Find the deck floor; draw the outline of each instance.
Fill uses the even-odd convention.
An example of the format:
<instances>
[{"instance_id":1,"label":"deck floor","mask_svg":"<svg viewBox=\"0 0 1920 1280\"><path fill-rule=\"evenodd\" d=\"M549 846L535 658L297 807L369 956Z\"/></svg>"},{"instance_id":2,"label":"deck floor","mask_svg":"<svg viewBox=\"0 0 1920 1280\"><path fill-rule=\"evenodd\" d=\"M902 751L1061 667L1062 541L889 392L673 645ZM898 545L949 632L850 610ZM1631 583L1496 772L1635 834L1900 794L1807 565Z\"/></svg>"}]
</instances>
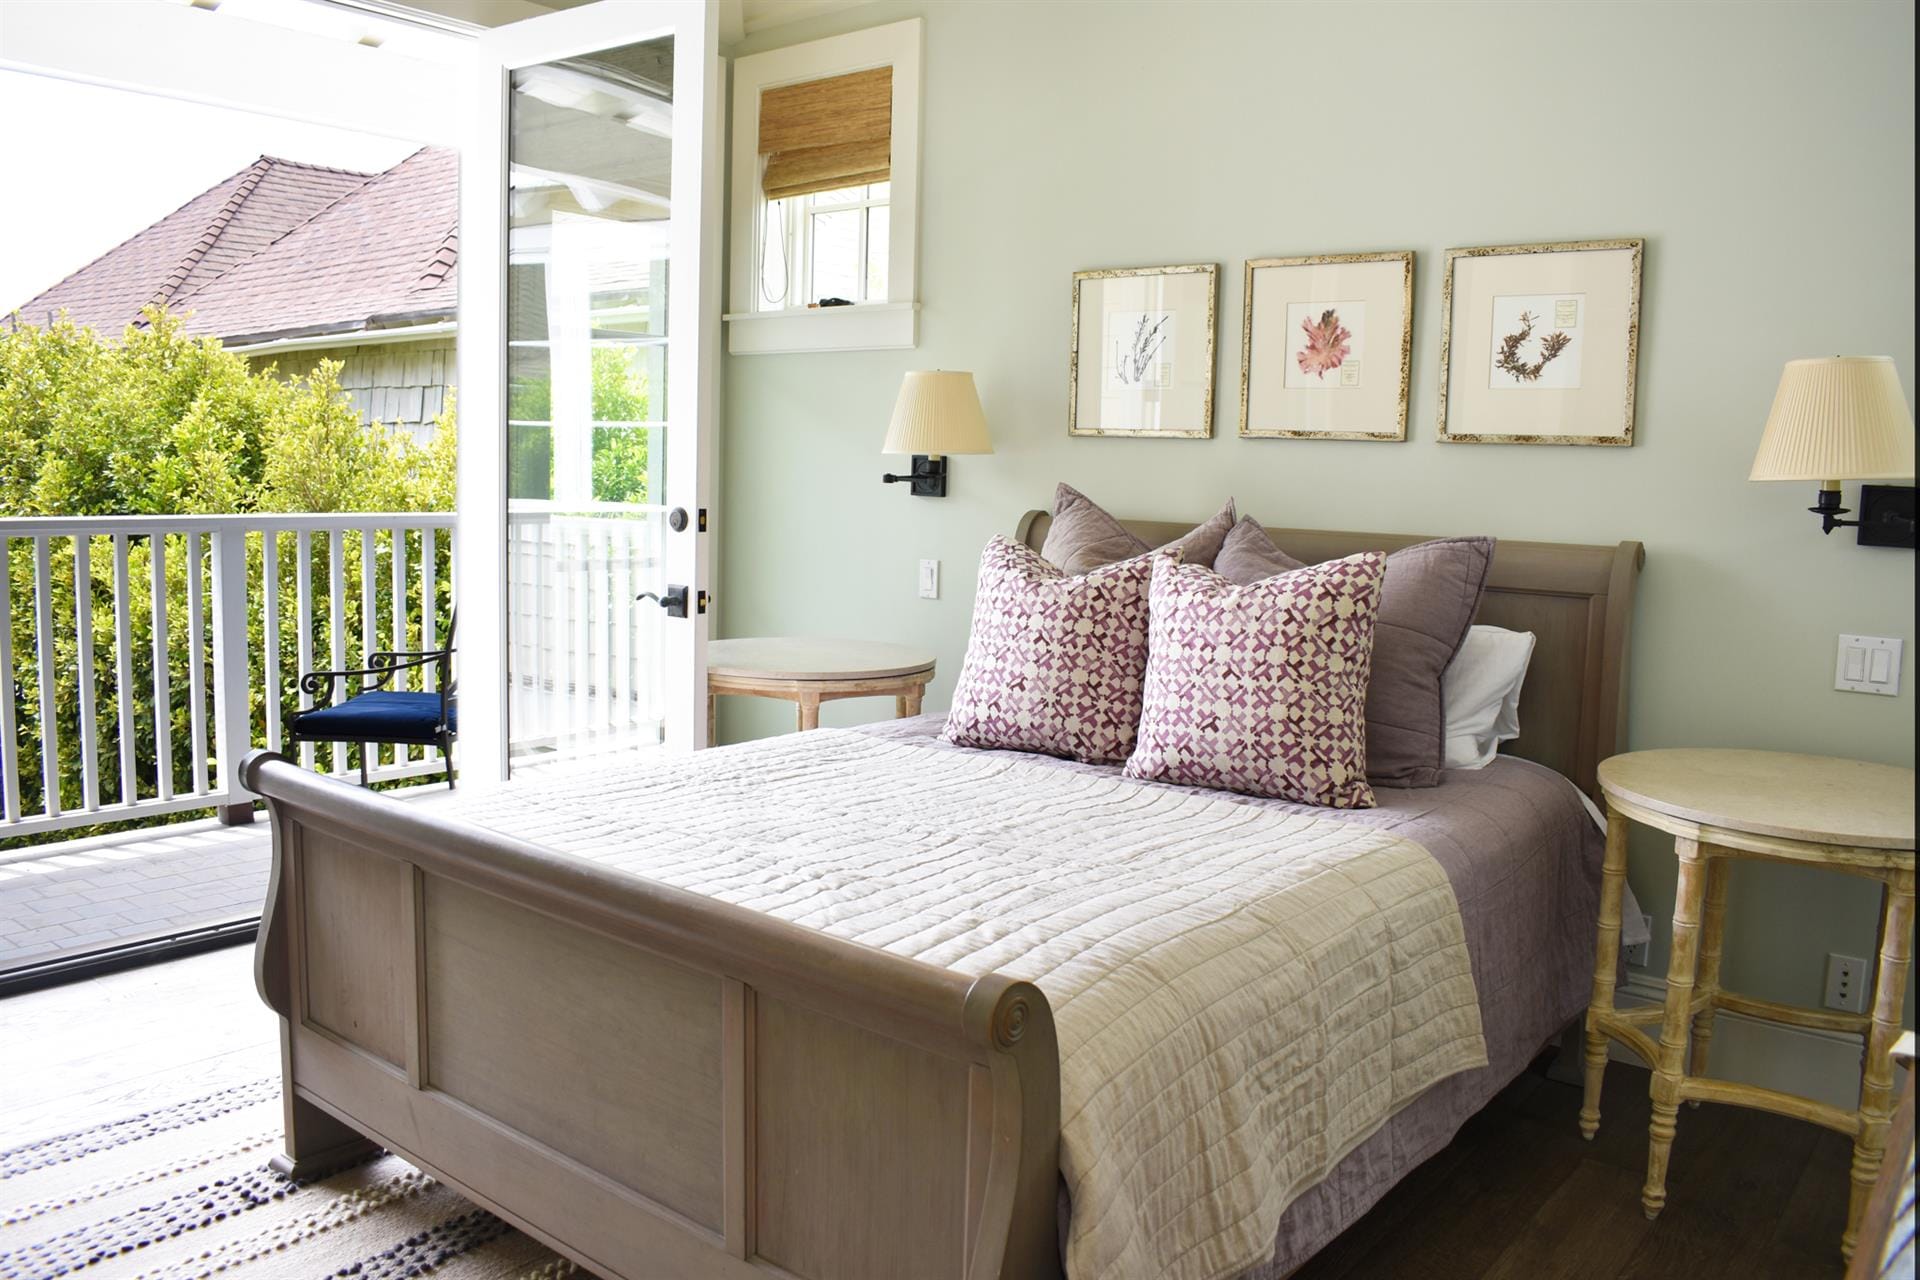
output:
<instances>
[{"instance_id":1,"label":"deck floor","mask_svg":"<svg viewBox=\"0 0 1920 1280\"><path fill-rule=\"evenodd\" d=\"M258 819L251 824L224 828L211 820L132 831L115 836L41 846L0 855L0 971L153 936L177 933L259 914L271 865L268 824Z\"/></svg>"},{"instance_id":2,"label":"deck floor","mask_svg":"<svg viewBox=\"0 0 1920 1280\"><path fill-rule=\"evenodd\" d=\"M261 912L271 864L271 834L263 813L251 823L228 827L207 819L0 852L0 973L24 966L254 917ZM413 804L432 804L448 794L442 784L431 782L385 793Z\"/></svg>"}]
</instances>

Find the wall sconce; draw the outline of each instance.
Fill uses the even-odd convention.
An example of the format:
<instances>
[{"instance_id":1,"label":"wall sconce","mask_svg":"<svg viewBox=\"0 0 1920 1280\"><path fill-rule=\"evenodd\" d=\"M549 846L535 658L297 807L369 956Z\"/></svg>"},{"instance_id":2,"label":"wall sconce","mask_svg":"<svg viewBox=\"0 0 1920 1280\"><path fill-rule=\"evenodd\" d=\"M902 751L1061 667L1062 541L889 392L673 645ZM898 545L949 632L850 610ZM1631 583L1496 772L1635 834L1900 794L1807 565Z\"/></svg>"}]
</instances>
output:
<instances>
[{"instance_id":1,"label":"wall sconce","mask_svg":"<svg viewBox=\"0 0 1920 1280\"><path fill-rule=\"evenodd\" d=\"M1841 480L1912 480L1915 470L1913 421L1892 358L1837 356L1791 360L1785 366L1749 478L1753 481L1812 481L1819 485L1813 513L1820 516L1824 534L1841 527L1859 527L1861 543L1913 547L1913 489L1875 485L1862 486L1863 520L1844 520L1840 489ZM1900 540L1899 506L1905 502L1904 540Z\"/></svg>"},{"instance_id":2,"label":"wall sconce","mask_svg":"<svg viewBox=\"0 0 1920 1280\"><path fill-rule=\"evenodd\" d=\"M985 454L993 452L989 432L970 371L912 371L905 374L882 450L886 454L912 454L911 470L905 474L883 474L884 483L908 482L914 496L947 496L947 454Z\"/></svg>"}]
</instances>

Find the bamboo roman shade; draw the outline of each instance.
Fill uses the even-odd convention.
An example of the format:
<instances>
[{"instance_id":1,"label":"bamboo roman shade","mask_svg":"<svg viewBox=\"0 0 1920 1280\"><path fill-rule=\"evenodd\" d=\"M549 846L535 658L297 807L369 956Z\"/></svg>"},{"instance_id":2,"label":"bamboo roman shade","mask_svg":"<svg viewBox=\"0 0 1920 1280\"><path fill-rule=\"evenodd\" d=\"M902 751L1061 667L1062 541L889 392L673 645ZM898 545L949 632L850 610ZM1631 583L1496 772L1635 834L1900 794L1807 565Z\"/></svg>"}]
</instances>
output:
<instances>
[{"instance_id":1,"label":"bamboo roman shade","mask_svg":"<svg viewBox=\"0 0 1920 1280\"><path fill-rule=\"evenodd\" d=\"M892 66L883 67L769 89L761 94L758 149L765 162L762 184L765 198L772 200L890 180Z\"/></svg>"}]
</instances>

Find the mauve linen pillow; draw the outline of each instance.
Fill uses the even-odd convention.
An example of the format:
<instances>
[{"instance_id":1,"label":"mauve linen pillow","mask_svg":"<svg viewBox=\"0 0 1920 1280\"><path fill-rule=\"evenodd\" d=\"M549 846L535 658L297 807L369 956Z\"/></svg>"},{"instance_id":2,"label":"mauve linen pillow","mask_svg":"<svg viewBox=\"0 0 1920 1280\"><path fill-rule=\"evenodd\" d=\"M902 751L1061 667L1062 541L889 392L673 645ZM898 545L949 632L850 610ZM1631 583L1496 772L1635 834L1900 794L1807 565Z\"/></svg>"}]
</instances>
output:
<instances>
[{"instance_id":1,"label":"mauve linen pillow","mask_svg":"<svg viewBox=\"0 0 1920 1280\"><path fill-rule=\"evenodd\" d=\"M1139 556L1153 549L1097 504L1063 482L1057 486L1053 519L1041 550L1042 557L1069 574L1081 574L1100 566ZM1183 563L1212 566L1236 518L1231 497L1217 514L1165 547L1180 547Z\"/></svg>"},{"instance_id":2,"label":"mauve linen pillow","mask_svg":"<svg viewBox=\"0 0 1920 1280\"><path fill-rule=\"evenodd\" d=\"M1445 760L1444 673L1464 640L1480 601L1495 545L1491 537L1435 539L1387 555L1366 705L1367 775L1374 782L1414 787L1439 784ZM1241 520L1229 534L1215 565L1232 582L1251 583L1301 564L1276 547L1260 525L1250 518Z\"/></svg>"},{"instance_id":3,"label":"mauve linen pillow","mask_svg":"<svg viewBox=\"0 0 1920 1280\"><path fill-rule=\"evenodd\" d=\"M1365 702L1385 556L1368 552L1237 587L1213 571L1154 556L1150 598L1149 651L1137 744L1124 770L1132 778L1230 790L1337 808L1370 808L1376 803L1366 776Z\"/></svg>"},{"instance_id":4,"label":"mauve linen pillow","mask_svg":"<svg viewBox=\"0 0 1920 1280\"><path fill-rule=\"evenodd\" d=\"M1241 518L1227 535L1212 566L1219 573L1235 584L1245 585L1279 574L1305 567L1304 562L1295 559L1274 545L1259 522L1251 516Z\"/></svg>"},{"instance_id":5,"label":"mauve linen pillow","mask_svg":"<svg viewBox=\"0 0 1920 1280\"><path fill-rule=\"evenodd\" d=\"M961 746L1031 751L1094 763L1119 763L1132 751L1140 713L1142 680L1147 658L1148 590L1155 562L1177 560L1177 550L1139 557L1070 577L1012 538L994 536L983 553L968 646L942 737Z\"/></svg>"}]
</instances>

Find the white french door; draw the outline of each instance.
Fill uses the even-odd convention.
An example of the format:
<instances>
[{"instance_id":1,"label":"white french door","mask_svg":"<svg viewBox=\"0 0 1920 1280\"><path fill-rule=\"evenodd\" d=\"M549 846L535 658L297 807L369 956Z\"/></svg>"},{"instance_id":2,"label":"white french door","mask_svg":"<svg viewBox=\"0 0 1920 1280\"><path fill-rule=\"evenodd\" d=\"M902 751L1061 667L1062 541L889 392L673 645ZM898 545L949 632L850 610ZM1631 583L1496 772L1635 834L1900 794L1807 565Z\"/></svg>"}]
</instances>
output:
<instances>
[{"instance_id":1,"label":"white french door","mask_svg":"<svg viewBox=\"0 0 1920 1280\"><path fill-rule=\"evenodd\" d=\"M465 771L502 778L519 762L643 747L687 749L705 744L704 660L711 432L716 421L721 83L715 8L696 0L603 0L496 28L479 39L476 127L462 157L460 295L461 744Z\"/></svg>"}]
</instances>

